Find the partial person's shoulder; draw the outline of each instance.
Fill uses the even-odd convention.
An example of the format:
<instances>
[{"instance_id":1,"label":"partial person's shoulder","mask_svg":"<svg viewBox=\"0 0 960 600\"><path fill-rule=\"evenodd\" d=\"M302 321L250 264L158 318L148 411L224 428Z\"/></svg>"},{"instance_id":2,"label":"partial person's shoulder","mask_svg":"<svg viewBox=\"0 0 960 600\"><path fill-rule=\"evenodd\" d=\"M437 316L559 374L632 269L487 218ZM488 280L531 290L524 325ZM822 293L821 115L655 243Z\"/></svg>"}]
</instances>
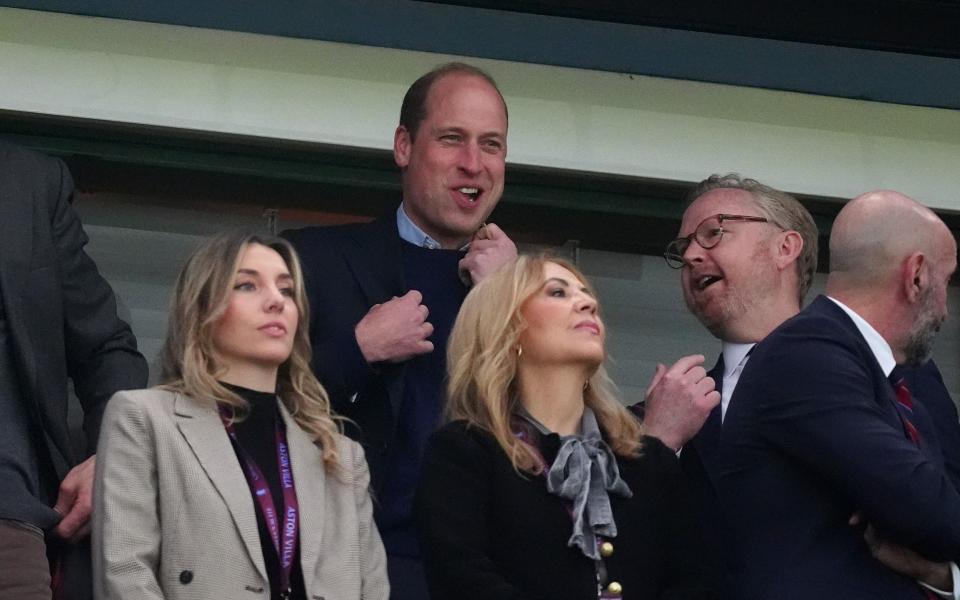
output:
<instances>
[{"instance_id":1,"label":"partial person's shoulder","mask_svg":"<svg viewBox=\"0 0 960 600\"><path fill-rule=\"evenodd\" d=\"M492 433L477 425L464 420L454 420L444 425L432 434L430 440L430 446L447 450L458 449L463 451L476 452L494 450L499 451L500 447Z\"/></svg>"},{"instance_id":2,"label":"partial person's shoulder","mask_svg":"<svg viewBox=\"0 0 960 600\"><path fill-rule=\"evenodd\" d=\"M22 146L17 145L0 139L0 162L11 167L18 168L31 168L48 167L60 161L58 159Z\"/></svg>"},{"instance_id":3,"label":"partial person's shoulder","mask_svg":"<svg viewBox=\"0 0 960 600\"><path fill-rule=\"evenodd\" d=\"M29 199L34 203L51 203L53 199L58 197L63 190L72 190L72 180L65 165L60 159L6 142L0 141L0 188L18 190L12 197L20 199Z\"/></svg>"},{"instance_id":4,"label":"partial person's shoulder","mask_svg":"<svg viewBox=\"0 0 960 600\"><path fill-rule=\"evenodd\" d=\"M365 450L361 444L345 435L338 433L335 436L335 441L340 464L349 466L355 470L359 462L366 462Z\"/></svg>"},{"instance_id":5,"label":"partial person's shoulder","mask_svg":"<svg viewBox=\"0 0 960 600\"><path fill-rule=\"evenodd\" d=\"M761 341L754 346L744 372L757 370L759 365L767 365L770 360L791 364L800 361L811 361L819 362L828 358L841 348L845 353L856 343L856 328L843 311L828 298L824 296L818 296L813 302L798 313L782 323Z\"/></svg>"},{"instance_id":6,"label":"partial person's shoulder","mask_svg":"<svg viewBox=\"0 0 960 600\"><path fill-rule=\"evenodd\" d=\"M365 495L369 493L370 483L370 472L365 450L361 444L341 434L335 434L335 440L337 456L337 462L332 471L327 470L328 474L333 475L327 478L328 482L335 486L342 486L353 489L357 493Z\"/></svg>"},{"instance_id":7,"label":"partial person's shoulder","mask_svg":"<svg viewBox=\"0 0 960 600\"><path fill-rule=\"evenodd\" d=\"M187 399L183 394L160 387L131 390L124 390L116 392L111 398L108 405L108 410L115 412L136 412L149 414L172 413L178 396Z\"/></svg>"},{"instance_id":8,"label":"partial person's shoulder","mask_svg":"<svg viewBox=\"0 0 960 600\"><path fill-rule=\"evenodd\" d=\"M798 313L785 321L760 343L758 347L768 340L800 335L816 337L820 335L835 337L844 333L844 329L854 330L855 326L840 306L826 296L820 295ZM837 325L849 325L846 328Z\"/></svg>"},{"instance_id":9,"label":"partial person's shoulder","mask_svg":"<svg viewBox=\"0 0 960 600\"><path fill-rule=\"evenodd\" d=\"M308 251L313 248L334 245L338 246L358 236L362 236L374 227L377 221L370 222L352 223L337 225L313 226L284 230L280 235L289 241L301 252Z\"/></svg>"}]
</instances>

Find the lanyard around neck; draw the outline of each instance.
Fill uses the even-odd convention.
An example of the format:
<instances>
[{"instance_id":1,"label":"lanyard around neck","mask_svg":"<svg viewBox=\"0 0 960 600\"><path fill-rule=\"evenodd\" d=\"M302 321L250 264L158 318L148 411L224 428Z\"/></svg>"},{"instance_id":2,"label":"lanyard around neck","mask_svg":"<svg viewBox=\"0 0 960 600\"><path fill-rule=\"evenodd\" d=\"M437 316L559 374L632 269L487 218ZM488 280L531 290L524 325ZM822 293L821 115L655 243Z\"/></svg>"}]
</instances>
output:
<instances>
[{"instance_id":1,"label":"lanyard around neck","mask_svg":"<svg viewBox=\"0 0 960 600\"><path fill-rule=\"evenodd\" d=\"M249 485L266 524L280 563L280 583L282 597L289 597L291 590L291 576L298 538L299 520L299 508L285 431L280 419L275 419L275 443L284 504L283 509L282 524L265 477L255 462L239 443L234 426L230 419L230 409L220 404L220 416L236 452L240 458Z\"/></svg>"}]
</instances>

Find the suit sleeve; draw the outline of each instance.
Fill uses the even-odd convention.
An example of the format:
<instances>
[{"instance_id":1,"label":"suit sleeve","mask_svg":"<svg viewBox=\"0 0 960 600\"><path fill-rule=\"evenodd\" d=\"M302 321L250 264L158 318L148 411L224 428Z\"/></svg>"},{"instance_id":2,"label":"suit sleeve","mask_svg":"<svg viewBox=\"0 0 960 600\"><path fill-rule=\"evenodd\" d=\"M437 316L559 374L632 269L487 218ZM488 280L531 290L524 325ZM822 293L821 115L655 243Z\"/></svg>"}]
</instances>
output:
<instances>
[{"instance_id":1,"label":"suit sleeve","mask_svg":"<svg viewBox=\"0 0 960 600\"><path fill-rule=\"evenodd\" d=\"M662 475L656 483L662 502L661 506L665 541L663 551L666 555L664 562L663 591L659 597L662 600L715 600L719 597L709 581L707 561L716 559L706 553L711 549L704 542L701 520L685 477L674 452L656 438L646 437L644 452L655 456L662 468Z\"/></svg>"},{"instance_id":2,"label":"suit sleeve","mask_svg":"<svg viewBox=\"0 0 960 600\"><path fill-rule=\"evenodd\" d=\"M489 485L491 464L490 457L483 447L465 431L448 428L439 431L433 435L426 450L415 502L415 514L430 594L432 598L458 598L462 600L522 600L527 597L500 574L498 567L487 553L489 537L496 533L487 530Z\"/></svg>"},{"instance_id":3,"label":"suit sleeve","mask_svg":"<svg viewBox=\"0 0 960 600\"><path fill-rule=\"evenodd\" d=\"M747 365L745 373L761 369L762 376L750 376L738 386L734 396L759 400L758 428L767 443L802 462L847 496L872 523L897 541L935 559L960 558L960 498L946 475L909 440L902 429L891 424L888 412L893 410L885 380L878 382L864 363L864 357L842 342L825 337L794 332L788 343L770 346L761 362L756 355Z\"/></svg>"},{"instance_id":4,"label":"suit sleeve","mask_svg":"<svg viewBox=\"0 0 960 600\"><path fill-rule=\"evenodd\" d=\"M370 493L370 473L361 447L357 443L344 439L343 443L349 443L352 448L353 462L353 477L357 516L359 525L360 572L362 579L361 594L362 600L387 600L389 596L389 586L385 550L373 518L373 511Z\"/></svg>"},{"instance_id":5,"label":"suit sleeve","mask_svg":"<svg viewBox=\"0 0 960 600\"><path fill-rule=\"evenodd\" d=\"M98 447L93 528L93 558L95 597L99 600L138 598L145 600L164 598L157 576L160 559L161 540L160 517L158 513L158 483L155 439L143 407L121 391L110 402L103 418L103 433Z\"/></svg>"},{"instance_id":6,"label":"suit sleeve","mask_svg":"<svg viewBox=\"0 0 960 600\"><path fill-rule=\"evenodd\" d=\"M64 339L68 373L84 410L84 426L90 454L96 449L103 411L110 397L119 390L138 389L146 386L148 370L146 361L138 351L135 338L129 326L117 316L116 299L112 290L84 249L88 239L76 214L70 204L73 191L72 180L64 164L58 160L54 163L58 170L59 192L51 207L51 227L61 285L64 320Z\"/></svg>"}]
</instances>

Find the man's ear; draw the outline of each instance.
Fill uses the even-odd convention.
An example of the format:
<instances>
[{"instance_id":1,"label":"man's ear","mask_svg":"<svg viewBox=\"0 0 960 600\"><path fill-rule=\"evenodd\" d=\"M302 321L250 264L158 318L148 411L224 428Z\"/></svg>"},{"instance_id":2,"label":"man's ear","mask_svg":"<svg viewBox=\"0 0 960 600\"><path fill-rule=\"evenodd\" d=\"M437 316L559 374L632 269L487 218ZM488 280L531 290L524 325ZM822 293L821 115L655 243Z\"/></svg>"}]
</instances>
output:
<instances>
[{"instance_id":1,"label":"man's ear","mask_svg":"<svg viewBox=\"0 0 960 600\"><path fill-rule=\"evenodd\" d=\"M903 262L901 272L901 285L905 296L910 303L919 301L922 292L929 284L928 270L926 266L927 261L925 255L921 252L916 252L907 257Z\"/></svg>"},{"instance_id":2,"label":"man's ear","mask_svg":"<svg viewBox=\"0 0 960 600\"><path fill-rule=\"evenodd\" d=\"M797 260L803 249L804 245L804 241L801 235L795 231L789 230L781 234L776 257L777 266L782 270L786 268Z\"/></svg>"},{"instance_id":3,"label":"man's ear","mask_svg":"<svg viewBox=\"0 0 960 600\"><path fill-rule=\"evenodd\" d=\"M395 162L400 169L405 169L409 163L412 145L412 141L409 133L405 126L399 125L395 132L393 148Z\"/></svg>"}]
</instances>

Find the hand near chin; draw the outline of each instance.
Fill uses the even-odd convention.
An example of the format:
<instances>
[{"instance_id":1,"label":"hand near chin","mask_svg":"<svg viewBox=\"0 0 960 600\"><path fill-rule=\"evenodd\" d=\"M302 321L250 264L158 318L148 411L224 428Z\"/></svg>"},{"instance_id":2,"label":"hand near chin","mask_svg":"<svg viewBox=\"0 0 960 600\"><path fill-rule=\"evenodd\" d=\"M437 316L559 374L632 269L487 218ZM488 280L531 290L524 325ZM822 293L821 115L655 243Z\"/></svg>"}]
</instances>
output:
<instances>
[{"instance_id":1,"label":"hand near chin","mask_svg":"<svg viewBox=\"0 0 960 600\"><path fill-rule=\"evenodd\" d=\"M459 273L469 276L469 280L475 285L483 279L517 256L517 247L501 228L494 224L488 224L483 226L477 231L466 255L459 263Z\"/></svg>"},{"instance_id":2,"label":"hand near chin","mask_svg":"<svg viewBox=\"0 0 960 600\"><path fill-rule=\"evenodd\" d=\"M720 401L720 393L716 391L714 380L705 373L703 355L691 355L680 359L670 367L660 364L646 393L644 424L645 433L660 440L669 447L677 451L699 431L711 411Z\"/></svg>"},{"instance_id":3,"label":"hand near chin","mask_svg":"<svg viewBox=\"0 0 960 600\"><path fill-rule=\"evenodd\" d=\"M401 362L417 355L432 352L434 348L432 343L428 339L433 331L433 326L426 320L429 313L428 308L422 304L422 295L417 290L411 290L401 297L396 297L385 303L374 305L357 325L355 329L355 335L361 352L368 363L387 362Z\"/></svg>"}]
</instances>

